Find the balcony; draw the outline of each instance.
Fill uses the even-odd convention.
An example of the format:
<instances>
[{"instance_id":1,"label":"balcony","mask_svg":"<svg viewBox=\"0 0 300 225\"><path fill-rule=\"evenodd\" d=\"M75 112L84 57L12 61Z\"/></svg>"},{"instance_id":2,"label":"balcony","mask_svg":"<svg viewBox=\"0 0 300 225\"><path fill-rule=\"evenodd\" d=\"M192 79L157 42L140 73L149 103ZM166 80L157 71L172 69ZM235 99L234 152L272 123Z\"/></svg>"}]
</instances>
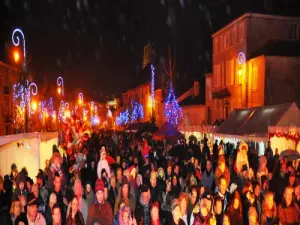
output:
<instances>
[{"instance_id":1,"label":"balcony","mask_svg":"<svg viewBox=\"0 0 300 225\"><path fill-rule=\"evenodd\" d=\"M4 85L3 88L3 92L5 95L9 95L9 93L10 91L8 86L6 85Z\"/></svg>"},{"instance_id":2,"label":"balcony","mask_svg":"<svg viewBox=\"0 0 300 225\"><path fill-rule=\"evenodd\" d=\"M225 88L223 89L222 89L218 91L216 91L212 93L212 97L215 99L220 99L228 97L232 96L231 95L230 91L226 88Z\"/></svg>"}]
</instances>

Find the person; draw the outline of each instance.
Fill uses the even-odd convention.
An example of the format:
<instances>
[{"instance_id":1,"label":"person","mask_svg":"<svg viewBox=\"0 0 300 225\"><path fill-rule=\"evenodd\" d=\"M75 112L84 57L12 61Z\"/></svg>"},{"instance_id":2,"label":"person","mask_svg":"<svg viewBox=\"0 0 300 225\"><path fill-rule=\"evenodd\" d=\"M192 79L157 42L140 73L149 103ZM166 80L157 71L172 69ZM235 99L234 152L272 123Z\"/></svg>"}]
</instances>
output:
<instances>
[{"instance_id":1,"label":"person","mask_svg":"<svg viewBox=\"0 0 300 225\"><path fill-rule=\"evenodd\" d=\"M45 177L43 171L39 171L36 177L36 183L37 183L40 195L46 205L47 199L48 201L49 193L47 187L45 183Z\"/></svg>"},{"instance_id":2,"label":"person","mask_svg":"<svg viewBox=\"0 0 300 225\"><path fill-rule=\"evenodd\" d=\"M220 156L218 161L218 165L215 171L215 185L218 186L219 186L220 177L223 175L225 177L227 185L228 184L230 184L230 173L228 167L226 165L226 161L224 156L222 156L224 155Z\"/></svg>"},{"instance_id":3,"label":"person","mask_svg":"<svg viewBox=\"0 0 300 225\"><path fill-rule=\"evenodd\" d=\"M102 179L97 179L95 186L95 194L96 198L94 203L90 206L88 213L87 221L86 225L94 225L94 221L99 221L100 224L107 225L112 225L113 223L113 214L112 209L110 205L104 198L104 183Z\"/></svg>"},{"instance_id":4,"label":"person","mask_svg":"<svg viewBox=\"0 0 300 225\"><path fill-rule=\"evenodd\" d=\"M57 198L57 204L59 204L61 209L62 219L63 221L61 222L65 223L65 220L64 220L66 217L65 206L69 205L68 204L66 199L62 190L62 175L58 175L60 174L57 172L55 172L53 180L53 191L56 194Z\"/></svg>"},{"instance_id":5,"label":"person","mask_svg":"<svg viewBox=\"0 0 300 225\"><path fill-rule=\"evenodd\" d=\"M56 203L53 207L52 212L52 225L63 225L62 222L62 217L60 209L60 206L57 204Z\"/></svg>"},{"instance_id":6,"label":"person","mask_svg":"<svg viewBox=\"0 0 300 225\"><path fill-rule=\"evenodd\" d=\"M264 199L262 205L262 214L260 220L260 225L265 225L276 224L279 222L277 218L277 209L276 204L274 200L274 194L271 192L267 192L264 197Z\"/></svg>"},{"instance_id":7,"label":"person","mask_svg":"<svg viewBox=\"0 0 300 225\"><path fill-rule=\"evenodd\" d=\"M151 205L150 209L151 221L150 225L160 225L162 224L159 212L160 209L159 204L158 202L153 202Z\"/></svg>"},{"instance_id":8,"label":"person","mask_svg":"<svg viewBox=\"0 0 300 225\"><path fill-rule=\"evenodd\" d=\"M124 206L120 209L119 218L119 225L137 225L136 219L133 217L132 216L131 212L130 207L129 207L125 205L126 206Z\"/></svg>"},{"instance_id":9,"label":"person","mask_svg":"<svg viewBox=\"0 0 300 225\"><path fill-rule=\"evenodd\" d=\"M214 211L216 219L216 225L222 225L223 223L223 215L224 217L223 209L223 205L222 205L223 203L221 198L219 197L217 197L213 200L215 200L214 205Z\"/></svg>"},{"instance_id":10,"label":"person","mask_svg":"<svg viewBox=\"0 0 300 225\"><path fill-rule=\"evenodd\" d=\"M11 207L9 213L10 214L2 213L2 216L0 216L0 222L6 225L14 225L17 217L21 214L21 204L19 199L16 199L12 201Z\"/></svg>"},{"instance_id":11,"label":"person","mask_svg":"<svg viewBox=\"0 0 300 225\"><path fill-rule=\"evenodd\" d=\"M67 225L74 225L72 224L80 225L84 225L85 223L84 218L82 214L79 209L79 201L77 196L74 196L71 202L71 205L70 212L67 218Z\"/></svg>"},{"instance_id":12,"label":"person","mask_svg":"<svg viewBox=\"0 0 300 225\"><path fill-rule=\"evenodd\" d=\"M233 196L230 204L228 208L227 209L227 215L231 224L234 225L243 225L243 211L241 199L240 195L238 191L235 191L233 194Z\"/></svg>"},{"instance_id":13,"label":"person","mask_svg":"<svg viewBox=\"0 0 300 225\"><path fill-rule=\"evenodd\" d=\"M20 219L26 221L27 224L32 225L46 225L46 223L45 219L42 214L38 212L38 204L37 200L33 194L31 193L29 193L27 197L27 214L25 213L21 213L16 219L16 224L19 224Z\"/></svg>"},{"instance_id":14,"label":"person","mask_svg":"<svg viewBox=\"0 0 300 225\"><path fill-rule=\"evenodd\" d=\"M75 182L74 183L73 190L74 192L74 196L77 197L78 205L80 213L81 212L84 219L85 224L86 223L88 211L88 207L87 202L85 198L83 198L83 188L81 182L79 178L76 178ZM69 217L71 206L72 208L72 200L68 205L67 213L67 217Z\"/></svg>"},{"instance_id":15,"label":"person","mask_svg":"<svg viewBox=\"0 0 300 225\"><path fill-rule=\"evenodd\" d=\"M174 225L185 225L184 221L181 218L181 213L178 199L174 199L172 202L171 206L172 218L171 224Z\"/></svg>"},{"instance_id":16,"label":"person","mask_svg":"<svg viewBox=\"0 0 300 225\"><path fill-rule=\"evenodd\" d=\"M52 224L52 213L53 207L57 202L57 197L55 193L51 193L49 198L49 202L47 206L46 207L44 215L45 219L47 224Z\"/></svg>"},{"instance_id":17,"label":"person","mask_svg":"<svg viewBox=\"0 0 300 225\"><path fill-rule=\"evenodd\" d=\"M206 162L206 169L203 173L201 182L203 186L209 190L211 190L214 180L214 172L212 170L212 163L209 158Z\"/></svg>"},{"instance_id":18,"label":"person","mask_svg":"<svg viewBox=\"0 0 300 225\"><path fill-rule=\"evenodd\" d=\"M249 169L249 164L247 152L248 152L248 145L243 141L242 141L239 146L235 163L235 169L237 174L240 174L242 172L243 168Z\"/></svg>"},{"instance_id":19,"label":"person","mask_svg":"<svg viewBox=\"0 0 300 225\"><path fill-rule=\"evenodd\" d=\"M51 190L53 188L54 182L54 180L57 173L59 177L60 177L62 182L64 183L65 176L64 178L63 173L64 175L62 168L62 164L63 160L59 152L54 152L52 156L50 162L51 160L51 165L47 175L48 175L48 188Z\"/></svg>"},{"instance_id":20,"label":"person","mask_svg":"<svg viewBox=\"0 0 300 225\"><path fill-rule=\"evenodd\" d=\"M248 211L248 217L249 225L259 225L258 220L258 215L256 210L255 207L250 207Z\"/></svg>"},{"instance_id":21,"label":"person","mask_svg":"<svg viewBox=\"0 0 300 225\"><path fill-rule=\"evenodd\" d=\"M114 207L115 206L115 202L118 196L118 190L116 184L117 184L116 182L116 178L115 176L111 176L110 182L110 186L108 192L108 202L110 203L111 207Z\"/></svg>"},{"instance_id":22,"label":"person","mask_svg":"<svg viewBox=\"0 0 300 225\"><path fill-rule=\"evenodd\" d=\"M188 206L188 198L186 193L184 192L182 192L179 197L179 200L178 198L180 209L181 215L180 219L181 218L185 225L189 225L189 218L187 210L188 209L187 204Z\"/></svg>"},{"instance_id":23,"label":"person","mask_svg":"<svg viewBox=\"0 0 300 225\"><path fill-rule=\"evenodd\" d=\"M149 186L146 184L144 184L140 186L140 189L141 193L140 198L136 207L135 213L135 217L138 224L139 224L142 222L144 223L142 224L149 225L150 223L150 201L151 199Z\"/></svg>"},{"instance_id":24,"label":"person","mask_svg":"<svg viewBox=\"0 0 300 225\"><path fill-rule=\"evenodd\" d=\"M5 209L8 210L9 203L9 199L6 191L4 188L4 180L0 175L0 212Z\"/></svg>"},{"instance_id":25,"label":"person","mask_svg":"<svg viewBox=\"0 0 300 225\"><path fill-rule=\"evenodd\" d=\"M128 180L126 176L123 176L122 181L121 187L120 188L118 192L118 196L115 202L114 210L114 214L115 216L117 212L117 208L119 204L119 203L121 200L125 202L127 206L129 206L133 212L134 210L135 212L136 203L131 193L130 192L130 188Z\"/></svg>"},{"instance_id":26,"label":"person","mask_svg":"<svg viewBox=\"0 0 300 225\"><path fill-rule=\"evenodd\" d=\"M43 200L40 195L38 186L37 184L33 184L31 188L31 191L34 195L37 200L38 204L38 211L42 213L46 212L45 211L45 204Z\"/></svg>"},{"instance_id":27,"label":"person","mask_svg":"<svg viewBox=\"0 0 300 225\"><path fill-rule=\"evenodd\" d=\"M110 172L110 168L106 159L106 151L104 146L102 146L100 150L100 159L98 163L97 170L98 179L99 178L103 177L102 176L102 170L105 169L105 170L107 174L107 175L109 179L111 175Z\"/></svg>"},{"instance_id":28,"label":"person","mask_svg":"<svg viewBox=\"0 0 300 225\"><path fill-rule=\"evenodd\" d=\"M157 184L157 172L154 170L152 170L150 174L150 188L151 198L153 202L158 201L156 202L161 202L161 191L158 185Z\"/></svg>"},{"instance_id":29,"label":"person","mask_svg":"<svg viewBox=\"0 0 300 225\"><path fill-rule=\"evenodd\" d=\"M271 143L272 142L268 141L268 145L266 149L265 148L264 156L265 156L267 160L272 160L273 156L273 151L271 147Z\"/></svg>"},{"instance_id":30,"label":"person","mask_svg":"<svg viewBox=\"0 0 300 225\"><path fill-rule=\"evenodd\" d=\"M299 213L299 209L297 205L293 201L293 188L291 187L286 187L284 191L284 197L283 202L279 205L278 210L278 216L281 224L288 225L298 224L298 223L300 220Z\"/></svg>"},{"instance_id":31,"label":"person","mask_svg":"<svg viewBox=\"0 0 300 225\"><path fill-rule=\"evenodd\" d=\"M200 200L199 204L197 204L194 208L192 215L191 214L190 224L196 225L207 224L216 224L216 221L212 211L213 199L211 195L207 192L205 192Z\"/></svg>"},{"instance_id":32,"label":"person","mask_svg":"<svg viewBox=\"0 0 300 225\"><path fill-rule=\"evenodd\" d=\"M88 208L89 209L91 205L94 200L95 197L94 192L92 188L92 186L90 182L88 180L85 185L84 193L84 197L86 200Z\"/></svg>"},{"instance_id":33,"label":"person","mask_svg":"<svg viewBox=\"0 0 300 225\"><path fill-rule=\"evenodd\" d=\"M229 204L229 192L227 192L227 188L228 186L226 178L223 176L221 176L220 179L218 187L218 192L217 192L215 197L220 197L222 201L223 211L224 214L226 209L228 202Z\"/></svg>"}]
</instances>

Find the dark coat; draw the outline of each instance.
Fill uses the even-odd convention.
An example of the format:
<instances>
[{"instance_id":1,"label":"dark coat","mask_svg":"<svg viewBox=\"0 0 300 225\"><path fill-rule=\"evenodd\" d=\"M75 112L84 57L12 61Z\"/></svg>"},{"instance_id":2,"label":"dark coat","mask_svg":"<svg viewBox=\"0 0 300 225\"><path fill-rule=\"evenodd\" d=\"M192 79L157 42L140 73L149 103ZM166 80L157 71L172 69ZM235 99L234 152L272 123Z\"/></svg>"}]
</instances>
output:
<instances>
[{"instance_id":1,"label":"dark coat","mask_svg":"<svg viewBox=\"0 0 300 225\"><path fill-rule=\"evenodd\" d=\"M285 225L294 225L299 224L300 218L300 212L298 207L297 204L292 203L288 208L284 203L282 204L280 204L278 208L278 216L281 223Z\"/></svg>"},{"instance_id":2,"label":"dark coat","mask_svg":"<svg viewBox=\"0 0 300 225\"><path fill-rule=\"evenodd\" d=\"M81 212L79 211L78 211L75 216L73 220L72 218L72 214L70 212L69 218L68 216L66 225L73 225L74 220L75 222L75 224L78 225L85 225L83 216Z\"/></svg>"},{"instance_id":3,"label":"dark coat","mask_svg":"<svg viewBox=\"0 0 300 225\"><path fill-rule=\"evenodd\" d=\"M141 224L142 221L144 221L144 216L145 218L144 212L144 208L142 204L139 202L141 201L139 201L136 207L135 212L135 216L137 224ZM150 202L149 205L147 213L149 216L149 222L151 221L150 208ZM144 225L148 225L143 223L142 223Z\"/></svg>"}]
</instances>

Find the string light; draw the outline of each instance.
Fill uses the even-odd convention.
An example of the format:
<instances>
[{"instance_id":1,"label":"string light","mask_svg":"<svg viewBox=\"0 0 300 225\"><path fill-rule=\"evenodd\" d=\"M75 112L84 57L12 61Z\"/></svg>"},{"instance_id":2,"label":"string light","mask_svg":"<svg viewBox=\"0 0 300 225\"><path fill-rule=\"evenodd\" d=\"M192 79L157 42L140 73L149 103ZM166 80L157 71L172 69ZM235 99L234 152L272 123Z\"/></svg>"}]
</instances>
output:
<instances>
[{"instance_id":1,"label":"string light","mask_svg":"<svg viewBox=\"0 0 300 225\"><path fill-rule=\"evenodd\" d=\"M165 104L165 115L167 122L168 122L176 126L178 125L180 119L183 118L183 114L181 109L177 102L172 84L171 82L170 85L169 91Z\"/></svg>"},{"instance_id":2,"label":"string light","mask_svg":"<svg viewBox=\"0 0 300 225\"><path fill-rule=\"evenodd\" d=\"M139 103L132 100L131 103L132 109L132 113L131 120L134 121L138 121L139 119L143 119L144 117L143 107L142 104Z\"/></svg>"},{"instance_id":3,"label":"string light","mask_svg":"<svg viewBox=\"0 0 300 225\"><path fill-rule=\"evenodd\" d=\"M129 118L130 116L129 109L127 109L123 112L120 112L120 115L116 118L116 122L118 126L120 126L124 124L125 125L129 123L130 118Z\"/></svg>"},{"instance_id":4,"label":"string light","mask_svg":"<svg viewBox=\"0 0 300 225\"><path fill-rule=\"evenodd\" d=\"M151 63L151 98L152 102L151 103L153 109L154 107L154 99L155 95L154 97L155 83L155 69L153 65Z\"/></svg>"}]
</instances>

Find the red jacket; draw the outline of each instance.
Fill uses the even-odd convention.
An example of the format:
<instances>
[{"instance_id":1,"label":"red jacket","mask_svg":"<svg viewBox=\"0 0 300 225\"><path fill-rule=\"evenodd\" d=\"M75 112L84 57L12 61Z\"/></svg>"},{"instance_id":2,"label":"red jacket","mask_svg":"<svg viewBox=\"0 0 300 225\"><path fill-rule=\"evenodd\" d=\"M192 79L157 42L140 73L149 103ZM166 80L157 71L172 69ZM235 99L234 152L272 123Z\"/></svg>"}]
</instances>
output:
<instances>
[{"instance_id":1,"label":"red jacket","mask_svg":"<svg viewBox=\"0 0 300 225\"><path fill-rule=\"evenodd\" d=\"M105 200L103 204L94 204L96 203L91 204L91 205L89 209L87 221L87 225L94 225L95 222L99 222L100 224L109 225L113 225L113 215L111 205L106 201Z\"/></svg>"}]
</instances>

